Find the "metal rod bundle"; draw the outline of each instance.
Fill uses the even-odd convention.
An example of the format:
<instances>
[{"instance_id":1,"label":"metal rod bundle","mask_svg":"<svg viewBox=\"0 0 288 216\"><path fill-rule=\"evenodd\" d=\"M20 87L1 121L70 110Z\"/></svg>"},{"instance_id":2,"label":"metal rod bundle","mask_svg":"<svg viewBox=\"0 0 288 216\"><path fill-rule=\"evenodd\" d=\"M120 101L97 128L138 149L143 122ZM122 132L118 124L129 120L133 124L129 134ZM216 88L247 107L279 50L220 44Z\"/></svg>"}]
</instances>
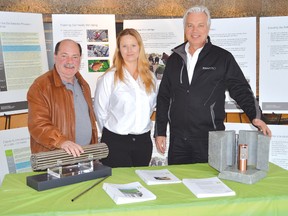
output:
<instances>
[{"instance_id":1,"label":"metal rod bundle","mask_svg":"<svg viewBox=\"0 0 288 216\"><path fill-rule=\"evenodd\" d=\"M31 166L34 171L37 170L44 170L48 168L56 167L57 166L70 165L78 163L83 162L94 160L97 160L105 158L108 156L109 150L106 144L104 143L98 143L96 144L92 144L84 146L83 147L84 153L83 153L78 157L73 157L73 155L69 155L63 150L64 149L45 152L41 152L37 153L31 155L30 159L31 163Z\"/></svg>"}]
</instances>

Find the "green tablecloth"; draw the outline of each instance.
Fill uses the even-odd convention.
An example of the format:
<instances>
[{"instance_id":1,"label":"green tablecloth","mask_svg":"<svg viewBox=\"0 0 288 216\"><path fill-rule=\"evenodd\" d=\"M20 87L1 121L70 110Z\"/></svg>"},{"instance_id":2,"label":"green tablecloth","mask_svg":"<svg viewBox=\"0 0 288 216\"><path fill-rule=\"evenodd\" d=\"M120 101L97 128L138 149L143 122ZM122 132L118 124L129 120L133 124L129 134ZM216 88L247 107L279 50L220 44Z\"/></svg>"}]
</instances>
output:
<instances>
[{"instance_id":1,"label":"green tablecloth","mask_svg":"<svg viewBox=\"0 0 288 216\"><path fill-rule=\"evenodd\" d=\"M143 216L151 216L155 215L159 216L194 215L234 215L262 215L288 215L288 171L285 170L271 163L267 177L254 184L250 185L224 180L222 181L236 192L236 196L229 197L207 198L198 199L181 183L177 184L159 185L148 186L135 174L135 170L140 168L116 168L112 169L112 176L105 180L105 182L114 183L126 183L138 181L157 196L156 200L139 203L116 205L105 192L102 188L102 183L98 185L73 202L70 200L99 180L92 180L84 182L43 191L39 192L27 186L26 185L26 176L34 175L40 173L32 173L10 174L6 175L0 189L0 215L39 215L43 216L48 215L79 215L83 216L87 215L116 216L120 215L127 216ZM217 176L218 172L212 168L207 164L195 164L191 165L178 165L163 167L146 167L140 169L162 169L167 168L180 179L187 178L203 178Z\"/></svg>"}]
</instances>

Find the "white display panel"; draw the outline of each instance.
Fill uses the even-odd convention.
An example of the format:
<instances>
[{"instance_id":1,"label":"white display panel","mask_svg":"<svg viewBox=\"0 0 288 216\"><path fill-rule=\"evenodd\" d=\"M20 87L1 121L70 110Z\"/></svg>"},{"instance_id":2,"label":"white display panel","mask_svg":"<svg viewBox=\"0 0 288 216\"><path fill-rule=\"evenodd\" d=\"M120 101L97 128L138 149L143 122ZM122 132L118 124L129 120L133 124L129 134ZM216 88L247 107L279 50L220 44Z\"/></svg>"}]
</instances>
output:
<instances>
[{"instance_id":1,"label":"white display panel","mask_svg":"<svg viewBox=\"0 0 288 216\"><path fill-rule=\"evenodd\" d=\"M172 51L171 50L184 42L184 34L183 21L181 17L181 19L177 18L178 19L156 19L134 20L123 20L123 28L133 28L137 30L140 34L142 38L144 45L146 54L148 59L150 63L150 70L154 73L157 78L159 84L162 78L163 72L166 64L167 58L171 55Z\"/></svg>"},{"instance_id":2,"label":"white display panel","mask_svg":"<svg viewBox=\"0 0 288 216\"><path fill-rule=\"evenodd\" d=\"M27 127L23 127L25 128L20 128L0 131L0 186L5 175L5 174L12 173L31 172L32 170L30 160L31 153L30 146L30 135Z\"/></svg>"},{"instance_id":3,"label":"white display panel","mask_svg":"<svg viewBox=\"0 0 288 216\"><path fill-rule=\"evenodd\" d=\"M47 56L46 52L44 32L42 14L10 12L0 12L0 115L7 115L27 112L27 102L26 97L27 91L34 80L37 77L48 70Z\"/></svg>"},{"instance_id":4,"label":"white display panel","mask_svg":"<svg viewBox=\"0 0 288 216\"><path fill-rule=\"evenodd\" d=\"M116 38L115 15L110 15L76 14L52 14L53 38L54 48L56 43L64 39L71 39L79 43L82 48L82 59L80 68L80 72L83 77L88 83L91 89L91 93L93 98L96 85L97 78L105 72L112 64L113 57L116 47Z\"/></svg>"},{"instance_id":5,"label":"white display panel","mask_svg":"<svg viewBox=\"0 0 288 216\"><path fill-rule=\"evenodd\" d=\"M259 101L261 106L264 113L273 113L288 114L288 87L287 83L288 77L288 16L284 17L260 17L260 60L259 83Z\"/></svg>"}]
</instances>

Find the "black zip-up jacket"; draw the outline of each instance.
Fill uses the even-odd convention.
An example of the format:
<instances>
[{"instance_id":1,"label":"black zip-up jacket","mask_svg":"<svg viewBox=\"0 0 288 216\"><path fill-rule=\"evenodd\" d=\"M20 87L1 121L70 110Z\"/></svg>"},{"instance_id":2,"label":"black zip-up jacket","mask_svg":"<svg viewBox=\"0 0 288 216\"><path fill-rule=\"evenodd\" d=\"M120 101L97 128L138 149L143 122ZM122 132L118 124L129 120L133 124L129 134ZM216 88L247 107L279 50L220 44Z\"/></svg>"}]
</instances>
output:
<instances>
[{"instance_id":1,"label":"black zip-up jacket","mask_svg":"<svg viewBox=\"0 0 288 216\"><path fill-rule=\"evenodd\" d=\"M169 122L170 126L170 133L178 137L187 138L208 138L208 131L225 130L224 122L225 116L225 90L227 89L230 95L237 103L247 115L251 121L256 118L261 119L261 111L252 91L240 68L231 53L223 49L212 44L208 36L207 42L200 53L194 71L191 83L190 85L188 81L187 64L187 59L185 49L186 42L173 49L173 52L169 58L162 78L157 99L155 136L166 136L167 123Z\"/></svg>"}]
</instances>

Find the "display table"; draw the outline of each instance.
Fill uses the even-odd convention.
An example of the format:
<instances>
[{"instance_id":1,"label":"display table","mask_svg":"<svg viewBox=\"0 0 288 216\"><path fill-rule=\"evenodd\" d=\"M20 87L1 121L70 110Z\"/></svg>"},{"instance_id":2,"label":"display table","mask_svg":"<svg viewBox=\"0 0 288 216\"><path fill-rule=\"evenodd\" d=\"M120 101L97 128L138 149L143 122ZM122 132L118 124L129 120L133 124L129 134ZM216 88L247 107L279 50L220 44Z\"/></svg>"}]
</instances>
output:
<instances>
[{"instance_id":1,"label":"display table","mask_svg":"<svg viewBox=\"0 0 288 216\"><path fill-rule=\"evenodd\" d=\"M159 216L206 215L246 215L259 215L263 216L282 215L288 215L288 171L285 170L271 163L267 177L254 184L250 185L224 180L222 181L236 192L236 196L229 197L207 198L198 199L181 183L177 184L157 185L147 186L135 173L136 168L112 168L112 175L104 182L115 183L126 183L138 181L157 196L156 200L139 203L116 205L105 192L102 188L103 182L93 188L73 202L70 200L94 184L98 179L52 189L39 192L27 186L26 185L26 176L34 175L40 173L32 173L10 174L6 175L0 189L0 216L13 215L29 215L34 216L57 215L61 216L66 215L97 215L106 216L111 215L116 216L120 215L127 216L151 216L155 215ZM204 178L217 176L218 172L212 168L207 164L195 164L191 165L178 165L163 167L141 167L141 169L160 169L167 168L180 179L187 178Z\"/></svg>"}]
</instances>

